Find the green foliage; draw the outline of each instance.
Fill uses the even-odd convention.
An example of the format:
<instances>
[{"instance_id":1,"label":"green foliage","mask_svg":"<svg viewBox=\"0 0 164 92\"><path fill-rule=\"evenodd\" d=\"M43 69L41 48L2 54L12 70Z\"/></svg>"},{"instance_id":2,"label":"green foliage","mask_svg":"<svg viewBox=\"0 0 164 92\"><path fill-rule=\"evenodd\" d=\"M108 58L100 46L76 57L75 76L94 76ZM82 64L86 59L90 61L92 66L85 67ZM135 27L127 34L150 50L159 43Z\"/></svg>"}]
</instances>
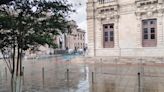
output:
<instances>
[{"instance_id":1,"label":"green foliage","mask_svg":"<svg viewBox=\"0 0 164 92\"><path fill-rule=\"evenodd\" d=\"M65 33L65 30L68 29L68 25L69 23L66 18L68 17L70 12L73 12L72 7L71 5L67 4L67 0L13 0L13 1L5 3L5 2L1 3L0 1L0 50L4 56L4 60L6 63L9 70L13 77L14 75L18 76L18 75L22 76L22 58L23 52L27 50L28 49L32 49L36 51L38 46L48 44L51 48L56 48L57 46L54 42L54 37L62 33ZM10 58L6 58L5 56L6 54L10 56Z\"/></svg>"},{"instance_id":2,"label":"green foliage","mask_svg":"<svg viewBox=\"0 0 164 92\"><path fill-rule=\"evenodd\" d=\"M68 22L66 18L69 14L69 12L72 12L71 7L71 5L67 4L66 0L40 0L16 0L9 3L10 4L1 5L0 12L0 49L9 48L11 48L15 46L20 48L18 49L26 50L34 46L47 44L52 47L56 47L56 46L53 42L54 35L55 36L60 34L58 33L64 33Z\"/></svg>"},{"instance_id":3,"label":"green foliage","mask_svg":"<svg viewBox=\"0 0 164 92\"><path fill-rule=\"evenodd\" d=\"M6 4L14 0L0 0L0 6L2 4Z\"/></svg>"}]
</instances>

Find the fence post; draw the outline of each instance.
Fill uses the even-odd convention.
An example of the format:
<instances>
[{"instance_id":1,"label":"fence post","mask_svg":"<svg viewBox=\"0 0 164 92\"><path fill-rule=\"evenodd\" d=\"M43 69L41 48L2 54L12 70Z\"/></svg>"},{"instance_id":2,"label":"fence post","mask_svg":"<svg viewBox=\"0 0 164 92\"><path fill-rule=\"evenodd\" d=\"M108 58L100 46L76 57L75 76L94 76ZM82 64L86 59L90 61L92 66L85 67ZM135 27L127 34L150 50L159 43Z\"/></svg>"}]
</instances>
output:
<instances>
[{"instance_id":1,"label":"fence post","mask_svg":"<svg viewBox=\"0 0 164 92\"><path fill-rule=\"evenodd\" d=\"M44 72L44 66L42 69L42 76L43 86L44 88L44 76L45 78L44 74L45 70Z\"/></svg>"},{"instance_id":2,"label":"fence post","mask_svg":"<svg viewBox=\"0 0 164 92\"><path fill-rule=\"evenodd\" d=\"M67 88L68 92L69 92L69 69L67 69L66 74L67 84Z\"/></svg>"},{"instance_id":3,"label":"fence post","mask_svg":"<svg viewBox=\"0 0 164 92\"><path fill-rule=\"evenodd\" d=\"M67 82L69 82L69 69L67 69L66 78L67 78Z\"/></svg>"},{"instance_id":4,"label":"fence post","mask_svg":"<svg viewBox=\"0 0 164 92\"><path fill-rule=\"evenodd\" d=\"M142 92L141 87L141 75L139 71L138 73L138 92Z\"/></svg>"},{"instance_id":5,"label":"fence post","mask_svg":"<svg viewBox=\"0 0 164 92\"><path fill-rule=\"evenodd\" d=\"M94 84L94 72L92 72L92 84Z\"/></svg>"},{"instance_id":6,"label":"fence post","mask_svg":"<svg viewBox=\"0 0 164 92\"><path fill-rule=\"evenodd\" d=\"M91 75L92 79L92 92L94 92L95 88L94 90L95 87L93 86L95 86L94 83L94 73L93 71Z\"/></svg>"}]
</instances>

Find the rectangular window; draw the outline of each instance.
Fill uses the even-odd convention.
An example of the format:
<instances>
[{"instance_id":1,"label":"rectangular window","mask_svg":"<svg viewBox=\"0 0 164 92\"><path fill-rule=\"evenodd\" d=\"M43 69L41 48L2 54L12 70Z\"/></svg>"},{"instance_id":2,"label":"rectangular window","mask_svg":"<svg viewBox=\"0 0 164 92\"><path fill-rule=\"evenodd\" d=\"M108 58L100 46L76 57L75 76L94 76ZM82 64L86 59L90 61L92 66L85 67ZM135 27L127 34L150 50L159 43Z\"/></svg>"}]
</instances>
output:
<instances>
[{"instance_id":1,"label":"rectangular window","mask_svg":"<svg viewBox=\"0 0 164 92\"><path fill-rule=\"evenodd\" d=\"M105 37L105 42L108 42L108 37Z\"/></svg>"},{"instance_id":2,"label":"rectangular window","mask_svg":"<svg viewBox=\"0 0 164 92\"><path fill-rule=\"evenodd\" d=\"M147 20L143 21L143 25L147 25L147 21L145 21Z\"/></svg>"},{"instance_id":3,"label":"rectangular window","mask_svg":"<svg viewBox=\"0 0 164 92\"><path fill-rule=\"evenodd\" d=\"M157 35L156 37L157 33L157 20L155 19L149 19L145 20L142 20L142 28L143 30L142 35L143 35L142 39L143 37L142 42L142 46L145 47L155 47L157 44Z\"/></svg>"},{"instance_id":4,"label":"rectangular window","mask_svg":"<svg viewBox=\"0 0 164 92\"><path fill-rule=\"evenodd\" d=\"M99 4L109 3L115 0L98 0Z\"/></svg>"},{"instance_id":5,"label":"rectangular window","mask_svg":"<svg viewBox=\"0 0 164 92\"><path fill-rule=\"evenodd\" d=\"M110 41L114 41L114 38L112 37L110 37Z\"/></svg>"},{"instance_id":6,"label":"rectangular window","mask_svg":"<svg viewBox=\"0 0 164 92\"><path fill-rule=\"evenodd\" d=\"M150 24L154 24L154 21L150 21Z\"/></svg>"},{"instance_id":7,"label":"rectangular window","mask_svg":"<svg viewBox=\"0 0 164 92\"><path fill-rule=\"evenodd\" d=\"M155 39L155 34L151 34L151 39Z\"/></svg>"},{"instance_id":8,"label":"rectangular window","mask_svg":"<svg viewBox=\"0 0 164 92\"><path fill-rule=\"evenodd\" d=\"M105 35L103 35L108 37L108 32L104 32Z\"/></svg>"},{"instance_id":9,"label":"rectangular window","mask_svg":"<svg viewBox=\"0 0 164 92\"><path fill-rule=\"evenodd\" d=\"M147 28L144 28L144 34L147 34L148 32Z\"/></svg>"},{"instance_id":10,"label":"rectangular window","mask_svg":"<svg viewBox=\"0 0 164 92\"><path fill-rule=\"evenodd\" d=\"M155 33L155 28L151 28L151 33Z\"/></svg>"},{"instance_id":11,"label":"rectangular window","mask_svg":"<svg viewBox=\"0 0 164 92\"><path fill-rule=\"evenodd\" d=\"M113 28L113 25L110 25L110 28Z\"/></svg>"},{"instance_id":12,"label":"rectangular window","mask_svg":"<svg viewBox=\"0 0 164 92\"><path fill-rule=\"evenodd\" d=\"M107 24L103 25L104 30L103 28L103 31L104 34L103 37L104 35L103 39L104 43L103 41L104 45L104 48L113 48L114 46L114 24Z\"/></svg>"},{"instance_id":13,"label":"rectangular window","mask_svg":"<svg viewBox=\"0 0 164 92\"><path fill-rule=\"evenodd\" d=\"M144 39L148 39L148 34L144 34Z\"/></svg>"}]
</instances>

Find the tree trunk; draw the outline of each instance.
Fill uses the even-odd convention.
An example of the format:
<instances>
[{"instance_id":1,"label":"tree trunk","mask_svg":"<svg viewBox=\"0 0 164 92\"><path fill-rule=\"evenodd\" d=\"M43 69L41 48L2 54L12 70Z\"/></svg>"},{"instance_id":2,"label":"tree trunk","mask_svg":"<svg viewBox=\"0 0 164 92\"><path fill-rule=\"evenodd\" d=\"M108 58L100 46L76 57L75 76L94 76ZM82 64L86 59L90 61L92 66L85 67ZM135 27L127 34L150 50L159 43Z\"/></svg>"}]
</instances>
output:
<instances>
[{"instance_id":1,"label":"tree trunk","mask_svg":"<svg viewBox=\"0 0 164 92\"><path fill-rule=\"evenodd\" d=\"M20 50L18 45L17 57L17 61L16 70L16 76L20 75L19 74L19 70L20 72L19 68L20 56Z\"/></svg>"},{"instance_id":2,"label":"tree trunk","mask_svg":"<svg viewBox=\"0 0 164 92\"><path fill-rule=\"evenodd\" d=\"M12 75L11 80L11 92L22 92L22 82L23 78L22 80L23 77L19 75L18 76L14 75Z\"/></svg>"}]
</instances>

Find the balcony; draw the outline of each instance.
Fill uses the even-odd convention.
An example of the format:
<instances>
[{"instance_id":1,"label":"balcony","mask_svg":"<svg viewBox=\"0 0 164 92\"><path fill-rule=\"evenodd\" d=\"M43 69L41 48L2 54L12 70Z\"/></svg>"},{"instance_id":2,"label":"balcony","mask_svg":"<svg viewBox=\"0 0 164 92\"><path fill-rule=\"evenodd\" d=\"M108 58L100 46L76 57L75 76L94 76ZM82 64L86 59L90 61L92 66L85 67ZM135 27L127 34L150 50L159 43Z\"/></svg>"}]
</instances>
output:
<instances>
[{"instance_id":1,"label":"balcony","mask_svg":"<svg viewBox=\"0 0 164 92\"><path fill-rule=\"evenodd\" d=\"M143 6L155 4L162 3L162 0L136 0L135 2L137 7L142 7Z\"/></svg>"},{"instance_id":2,"label":"balcony","mask_svg":"<svg viewBox=\"0 0 164 92\"><path fill-rule=\"evenodd\" d=\"M119 6L117 0L98 0L100 1L104 1L102 2L97 2L96 9L96 17L99 19L104 19L108 18L109 19L113 19L118 18L118 14Z\"/></svg>"},{"instance_id":3,"label":"balcony","mask_svg":"<svg viewBox=\"0 0 164 92\"><path fill-rule=\"evenodd\" d=\"M99 4L103 4L110 3L114 2L116 0L98 0Z\"/></svg>"},{"instance_id":4,"label":"balcony","mask_svg":"<svg viewBox=\"0 0 164 92\"><path fill-rule=\"evenodd\" d=\"M106 7L113 6L118 4L117 1L118 0L98 0L97 3L97 8Z\"/></svg>"},{"instance_id":5,"label":"balcony","mask_svg":"<svg viewBox=\"0 0 164 92\"><path fill-rule=\"evenodd\" d=\"M137 16L141 16L146 15L147 17L151 17L156 14L158 14L158 16L164 15L163 14L163 9L164 11L163 4L163 0L137 0L135 1L136 5L136 8L137 6L136 12L135 12Z\"/></svg>"}]
</instances>

